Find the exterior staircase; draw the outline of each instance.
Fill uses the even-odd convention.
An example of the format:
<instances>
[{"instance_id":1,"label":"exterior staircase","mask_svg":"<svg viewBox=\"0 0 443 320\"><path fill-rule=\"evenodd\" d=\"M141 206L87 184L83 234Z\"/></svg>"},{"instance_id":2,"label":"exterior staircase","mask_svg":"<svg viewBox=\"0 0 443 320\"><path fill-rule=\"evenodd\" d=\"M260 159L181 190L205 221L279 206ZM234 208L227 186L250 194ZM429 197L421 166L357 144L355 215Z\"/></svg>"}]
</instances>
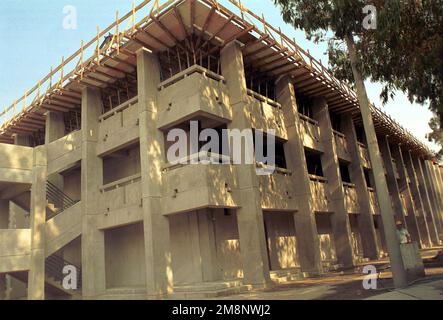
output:
<instances>
[{"instance_id":1,"label":"exterior staircase","mask_svg":"<svg viewBox=\"0 0 443 320\"><path fill-rule=\"evenodd\" d=\"M47 216L47 220L49 220L68 209L77 204L79 201L74 200L67 195L59 188L49 181L47 181L46 186L46 192L48 204L48 208L50 209L50 213Z\"/></svg>"},{"instance_id":2,"label":"exterior staircase","mask_svg":"<svg viewBox=\"0 0 443 320\"><path fill-rule=\"evenodd\" d=\"M82 272L81 268L68 261L57 255L52 255L46 258L45 268L46 283L56 289L66 294L71 296L76 295L81 295L82 281ZM63 287L63 280L66 275L62 273L65 266L74 266L76 270L77 284L77 290L68 290Z\"/></svg>"},{"instance_id":3,"label":"exterior staircase","mask_svg":"<svg viewBox=\"0 0 443 320\"><path fill-rule=\"evenodd\" d=\"M52 255L46 259L45 268L45 279L46 287L47 291L52 293L52 295L57 296L61 298L72 299L81 299L82 277L82 272L80 267L76 266L70 262L65 260L61 257L56 255ZM63 287L63 279L65 275L63 273L63 268L68 265L71 265L75 267L77 271L77 290L68 290ZM27 284L28 278L28 272L24 271L19 272L13 272L7 273L11 276Z\"/></svg>"}]
</instances>

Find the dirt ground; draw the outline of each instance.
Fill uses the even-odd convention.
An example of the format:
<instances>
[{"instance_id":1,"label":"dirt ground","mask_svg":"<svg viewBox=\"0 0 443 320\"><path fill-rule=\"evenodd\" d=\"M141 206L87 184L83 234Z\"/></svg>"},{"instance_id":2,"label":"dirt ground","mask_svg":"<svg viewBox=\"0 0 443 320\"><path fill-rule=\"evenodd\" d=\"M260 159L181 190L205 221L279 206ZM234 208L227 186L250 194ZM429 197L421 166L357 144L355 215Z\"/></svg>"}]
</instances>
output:
<instances>
[{"instance_id":1,"label":"dirt ground","mask_svg":"<svg viewBox=\"0 0 443 320\"><path fill-rule=\"evenodd\" d=\"M378 271L380 272L376 290L366 290L362 287L365 274L355 272L353 273L332 273L316 278L312 278L292 281L278 286L270 290L264 291L250 292L238 295L226 297L220 299L235 300L332 300L359 300L389 292L393 289L392 275L389 268L388 261L384 261L370 262L366 263L376 265ZM443 267L426 269L426 279L443 279ZM430 258L435 256L439 249L423 250L421 253L424 259Z\"/></svg>"}]
</instances>

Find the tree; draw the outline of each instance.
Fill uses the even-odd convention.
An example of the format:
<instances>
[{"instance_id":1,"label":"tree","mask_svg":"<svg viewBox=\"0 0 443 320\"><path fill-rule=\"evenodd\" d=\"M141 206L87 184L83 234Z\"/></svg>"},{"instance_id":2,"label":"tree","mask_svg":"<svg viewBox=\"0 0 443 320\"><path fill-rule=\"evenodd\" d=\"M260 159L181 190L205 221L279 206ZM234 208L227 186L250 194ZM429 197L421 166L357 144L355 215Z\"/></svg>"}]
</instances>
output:
<instances>
[{"instance_id":1,"label":"tree","mask_svg":"<svg viewBox=\"0 0 443 320\"><path fill-rule=\"evenodd\" d=\"M359 43L365 38L363 24L368 18L364 9L368 7L366 1L362 0L274 0L280 7L285 22L292 24L295 28L304 30L308 39L312 39L316 42L321 41L338 41L347 45L347 59L343 59L352 70L352 78L360 106L368 147L369 154L372 165L377 194L381 211L386 241L390 258L395 287L403 287L407 285L407 277L403 265L399 244L396 237L393 210L391 205L381 157L379 149L370 106L364 82L366 72L361 55ZM350 70L342 68L345 72Z\"/></svg>"},{"instance_id":2,"label":"tree","mask_svg":"<svg viewBox=\"0 0 443 320\"><path fill-rule=\"evenodd\" d=\"M384 102L393 97L395 90L399 90L407 94L410 101L422 104L429 103L429 109L435 113L435 117L430 124L432 132L427 138L443 146L443 141L440 137L443 123L443 0L390 0L376 3L377 11L377 30L366 32L359 38L356 47L362 66L362 74L365 79L367 78L384 84L381 96ZM348 53L338 41L330 41L328 53L331 66L336 77L342 80L352 81L352 77ZM443 154L443 148L438 154Z\"/></svg>"}]
</instances>

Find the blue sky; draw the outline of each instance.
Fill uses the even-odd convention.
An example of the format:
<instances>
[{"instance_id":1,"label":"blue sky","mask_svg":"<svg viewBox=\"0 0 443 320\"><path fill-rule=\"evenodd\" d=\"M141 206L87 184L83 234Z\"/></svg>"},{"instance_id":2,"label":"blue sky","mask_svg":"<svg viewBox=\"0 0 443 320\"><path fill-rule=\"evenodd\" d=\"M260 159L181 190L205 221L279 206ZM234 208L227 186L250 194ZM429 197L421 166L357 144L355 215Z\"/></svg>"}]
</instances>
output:
<instances>
[{"instance_id":1,"label":"blue sky","mask_svg":"<svg viewBox=\"0 0 443 320\"><path fill-rule=\"evenodd\" d=\"M50 66L57 66L61 61L62 56L68 57L79 48L81 40L88 41L96 35L96 25L103 29L115 20L115 13L118 9L121 16L131 10L132 0L2 0L0 11L0 32L1 36L0 65L0 110L8 106L17 98L23 95L24 91L32 86L50 71ZM412 105L404 94L397 92L395 100L382 107L379 97L381 84L367 82L367 88L370 99L422 141L435 149L424 137L429 130L428 123L431 115L426 106ZM283 22L278 9L273 4L273 0L242 0L243 4L258 15L264 14L267 21L277 27L281 27L284 33L293 38L305 49L309 49L312 55L326 64L328 59L324 54L326 45L316 45L306 40L303 32L295 30ZM67 30L62 27L65 16L63 8L68 5L76 6L77 12L77 30ZM225 5L226 0L219 1ZM136 0L136 5L142 1Z\"/></svg>"}]
</instances>

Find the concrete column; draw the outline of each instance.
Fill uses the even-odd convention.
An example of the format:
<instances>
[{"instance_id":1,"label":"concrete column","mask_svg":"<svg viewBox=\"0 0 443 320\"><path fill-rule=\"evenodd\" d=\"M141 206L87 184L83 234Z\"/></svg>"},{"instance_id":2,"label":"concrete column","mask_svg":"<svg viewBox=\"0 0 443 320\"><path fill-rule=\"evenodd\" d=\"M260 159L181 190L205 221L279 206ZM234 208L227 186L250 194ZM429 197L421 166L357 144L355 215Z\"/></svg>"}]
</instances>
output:
<instances>
[{"instance_id":1,"label":"concrete column","mask_svg":"<svg viewBox=\"0 0 443 320\"><path fill-rule=\"evenodd\" d=\"M359 147L355 127L353 123L352 116L348 114L342 117L343 128L343 132L346 136L351 162L349 166L349 171L351 180L355 185L359 204L360 212L358 219L358 222L364 255L367 259L375 260L379 258L379 252L374 223L374 217L371 212L369 195L363 167L359 151Z\"/></svg>"},{"instance_id":2,"label":"concrete column","mask_svg":"<svg viewBox=\"0 0 443 320\"><path fill-rule=\"evenodd\" d=\"M443 180L441 174L440 167L438 164L434 164L436 165L433 165L434 170L437 183L438 187L438 200L443 210ZM440 218L442 222L442 227L443 225L443 212L442 210L440 217Z\"/></svg>"},{"instance_id":3,"label":"concrete column","mask_svg":"<svg viewBox=\"0 0 443 320\"><path fill-rule=\"evenodd\" d=\"M429 232L428 225L425 218L425 211L423 202L419 187L417 174L415 168L413 164L411 155L409 151L405 151L403 157L408 173L410 179L410 183L412 198L413 199L417 215L418 224L420 231L420 235L422 243L422 247L428 247L432 246L432 244Z\"/></svg>"},{"instance_id":4,"label":"concrete column","mask_svg":"<svg viewBox=\"0 0 443 320\"><path fill-rule=\"evenodd\" d=\"M405 218L407 222L407 226L411 235L412 239L417 242L422 248L422 243L419 226L417 219L417 214L415 209L410 186L409 179L402 153L401 147L402 146L398 145L391 148L391 152L393 157L396 161L399 173L400 179L398 179L398 185L399 191L404 201Z\"/></svg>"},{"instance_id":5,"label":"concrete column","mask_svg":"<svg viewBox=\"0 0 443 320\"><path fill-rule=\"evenodd\" d=\"M0 198L0 229L8 229L9 219L9 200L1 200ZM0 300L5 300L6 298L6 292L7 288L6 275L4 274L0 274Z\"/></svg>"},{"instance_id":6,"label":"concrete column","mask_svg":"<svg viewBox=\"0 0 443 320\"><path fill-rule=\"evenodd\" d=\"M440 240L439 240L437 228L436 223L434 217L434 208L433 208L429 189L426 182L425 171L424 171L420 157L412 157L415 164L419 179L420 190L422 197L424 201L426 213L426 219L428 226L431 238L434 246L439 244Z\"/></svg>"},{"instance_id":7,"label":"concrete column","mask_svg":"<svg viewBox=\"0 0 443 320\"><path fill-rule=\"evenodd\" d=\"M318 120L321 134L321 139L324 149L324 153L322 156L322 162L323 172L328 181L328 186L330 205L333 211L332 218L332 227L334 235L335 245L338 263L342 265L346 268L353 266L353 253L351 231L348 212L347 211L343 183L341 178L339 160L337 154L337 149L330 117L329 110L326 100L322 99L316 99L313 108L314 117Z\"/></svg>"},{"instance_id":8,"label":"concrete column","mask_svg":"<svg viewBox=\"0 0 443 320\"><path fill-rule=\"evenodd\" d=\"M284 116L284 120L288 135L288 141L285 145L285 152L288 169L292 172L292 181L295 192L295 198L299 211L294 214L294 218L297 242L297 251L299 255L299 260L302 272L309 274L317 275L322 273L322 267L318 235L315 218L315 213L313 208L309 177L302 137L298 129L300 121L295 95L294 87L289 78L283 78L277 84L277 101L281 104Z\"/></svg>"},{"instance_id":9,"label":"concrete column","mask_svg":"<svg viewBox=\"0 0 443 320\"><path fill-rule=\"evenodd\" d=\"M159 110L157 97L160 80L160 67L157 56L144 49L140 49L137 53L138 97L140 128L141 177L144 226L147 294L148 298L157 298L172 292L173 286L168 217L162 216L162 194L161 190L162 182L161 168L164 164L164 142L163 135L157 128Z\"/></svg>"},{"instance_id":10,"label":"concrete column","mask_svg":"<svg viewBox=\"0 0 443 320\"><path fill-rule=\"evenodd\" d=\"M106 288L105 273L105 259L104 232L98 229L97 224L97 220L100 214L99 202L100 196L100 188L103 183L103 164L102 159L97 156L99 118L102 108L102 103L100 91L88 87L83 89L82 94L82 145L81 178L82 234L81 238L82 248L82 294L87 299L92 299L104 293Z\"/></svg>"},{"instance_id":11,"label":"concrete column","mask_svg":"<svg viewBox=\"0 0 443 320\"><path fill-rule=\"evenodd\" d=\"M443 230L441 221L440 217L442 209L438 200L437 191L436 180L432 170L432 162L427 160L421 159L422 166L424 173L426 183L430 198L433 211L433 217L436 227L438 234L439 239L441 240L443 239L441 235Z\"/></svg>"},{"instance_id":12,"label":"concrete column","mask_svg":"<svg viewBox=\"0 0 443 320\"><path fill-rule=\"evenodd\" d=\"M47 169L46 146L39 146L34 149L34 160L32 173L33 177L31 192L30 224L31 234L31 249L30 268L28 276L28 299L33 300L43 300L45 297L45 228L46 220L46 191Z\"/></svg>"},{"instance_id":13,"label":"concrete column","mask_svg":"<svg viewBox=\"0 0 443 320\"><path fill-rule=\"evenodd\" d=\"M407 225L403 205L399 190L396 174L395 168L393 162L393 158L390 147L389 143L388 136L384 136L379 139L380 152L381 151L385 169L386 171L386 180L394 211L394 216L397 221L402 221L406 227Z\"/></svg>"},{"instance_id":14,"label":"concrete column","mask_svg":"<svg viewBox=\"0 0 443 320\"><path fill-rule=\"evenodd\" d=\"M12 136L14 140L14 145L25 146L31 146L31 137L28 135L17 134L13 134Z\"/></svg>"},{"instance_id":15,"label":"concrete column","mask_svg":"<svg viewBox=\"0 0 443 320\"><path fill-rule=\"evenodd\" d=\"M45 136L45 143L47 144L57 140L62 137L65 136L65 131L64 114L60 112L48 111L46 113Z\"/></svg>"},{"instance_id":16,"label":"concrete column","mask_svg":"<svg viewBox=\"0 0 443 320\"><path fill-rule=\"evenodd\" d=\"M374 176L375 188L383 223L383 228L392 269L395 288L405 287L407 284L407 274L403 264L403 260L400 249L400 244L398 240L392 207L382 161L379 148L375 129L372 115L369 106L365 106L361 108L363 124L367 142L369 156Z\"/></svg>"},{"instance_id":17,"label":"concrete column","mask_svg":"<svg viewBox=\"0 0 443 320\"><path fill-rule=\"evenodd\" d=\"M263 215L261 204L261 194L259 188L259 184L255 165L242 164L236 166L239 183L239 204L240 208L236 211L238 224L240 245L244 272L244 283L259 287L265 286L270 283L269 262L267 251L267 245L265 235ZM221 52L221 67L222 73L226 80L230 101L230 105L233 111L233 121L228 125L228 129L237 129L242 130L251 128L251 124L247 112L247 90L244 69L243 55L241 49L242 44L237 41L233 41L225 46Z\"/></svg>"},{"instance_id":18,"label":"concrete column","mask_svg":"<svg viewBox=\"0 0 443 320\"><path fill-rule=\"evenodd\" d=\"M9 215L10 209L9 205L9 200L6 200L0 199L0 229L8 229L9 227Z\"/></svg>"},{"instance_id":19,"label":"concrete column","mask_svg":"<svg viewBox=\"0 0 443 320\"><path fill-rule=\"evenodd\" d=\"M45 131L45 144L48 144L61 138L65 135L65 126L63 113L51 111L47 111L45 115L46 115ZM64 180L62 175L56 173L48 176L48 181L55 185L58 188L63 191L64 184ZM60 207L62 205L56 202L56 207Z\"/></svg>"},{"instance_id":20,"label":"concrete column","mask_svg":"<svg viewBox=\"0 0 443 320\"><path fill-rule=\"evenodd\" d=\"M440 209L439 219L442 227L442 232L443 230L443 194L442 183L438 164L434 164L431 160L429 164L431 172L433 175L434 183L436 190L436 201L439 205ZM443 234L442 235L441 233L440 238L441 240L443 238Z\"/></svg>"}]
</instances>

